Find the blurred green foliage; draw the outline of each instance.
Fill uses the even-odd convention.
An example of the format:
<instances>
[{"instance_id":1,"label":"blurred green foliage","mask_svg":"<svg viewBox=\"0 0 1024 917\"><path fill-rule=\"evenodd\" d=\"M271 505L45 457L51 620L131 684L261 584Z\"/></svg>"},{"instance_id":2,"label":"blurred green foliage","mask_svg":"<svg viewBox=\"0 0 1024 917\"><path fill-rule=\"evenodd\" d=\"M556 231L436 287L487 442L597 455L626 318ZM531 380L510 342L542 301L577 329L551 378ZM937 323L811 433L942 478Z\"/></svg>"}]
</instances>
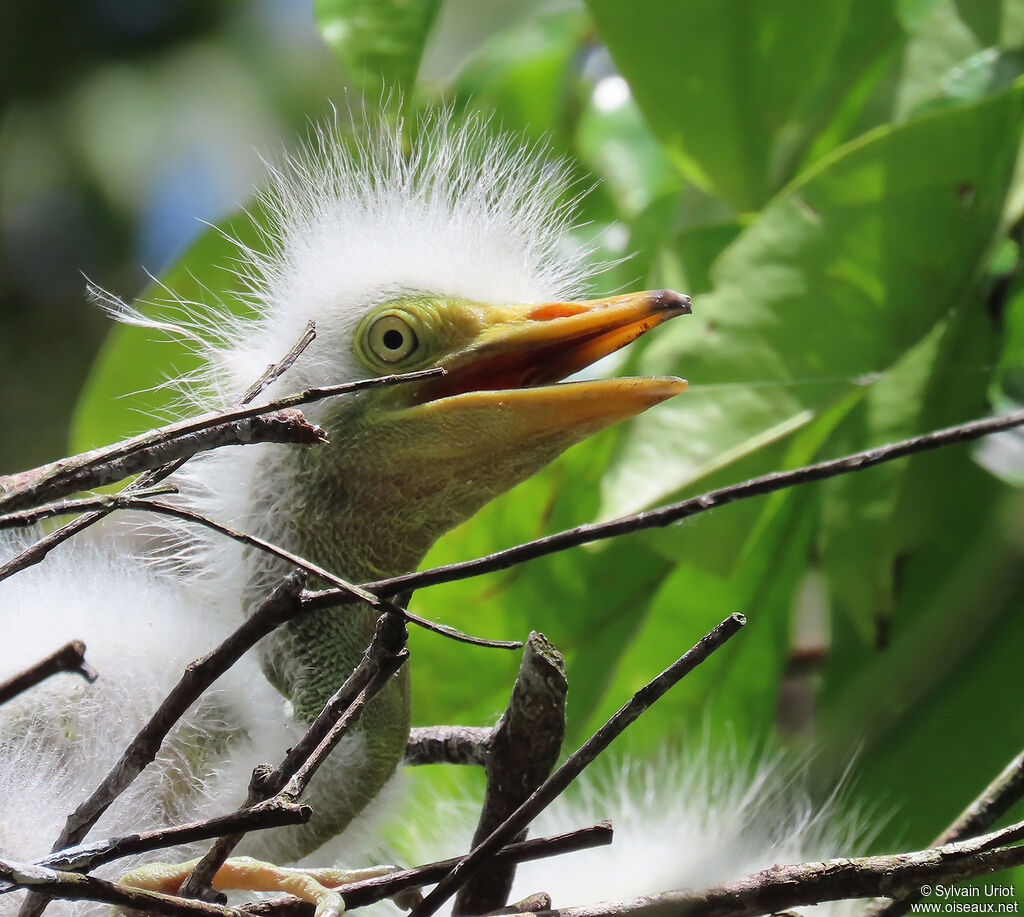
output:
<instances>
[{"instance_id":1,"label":"blurred green foliage","mask_svg":"<svg viewBox=\"0 0 1024 917\"><path fill-rule=\"evenodd\" d=\"M159 274L202 229L202 220L216 221L243 204L265 171L254 151L275 151L329 109L329 99L340 83L338 68L299 0L226 4L211 0L143 0L115 4L104 0L6 0L0 7L0 363L4 367L0 408L0 467L7 471L63 456L71 408L110 322L84 295L85 278L130 298L146 281L144 270Z\"/></svg>"},{"instance_id":2,"label":"blurred green foliage","mask_svg":"<svg viewBox=\"0 0 1024 917\"><path fill-rule=\"evenodd\" d=\"M633 345L615 371L685 375L691 392L634 422L585 444L442 541L427 564L468 558L592 518L607 517L774 469L792 467L974 417L1024 401L1024 287L1020 278L1024 113L1024 7L1020 0L843 0L824 4L747 0L601 0L496 29L445 75L414 80L420 58L440 36L428 30L435 5L386 4L403 12L396 26L371 0L318 2L317 18L349 79L375 99L404 90L409 108L481 109L527 139L545 137L581 178L581 233L609 264L595 279L596 291L673 286L694 294L694 314ZM809 750L823 782L853 764L857 795L892 816L879 832L879 847L924 845L1024 744L1024 707L1017 698L1024 619L1021 438L1009 433L978 448L957 447L720 510L678 527L556 556L501 574L426 590L413 599L416 611L476 632L508 638L540 628L568 654L570 680L570 743L576 743L633 691L730 611L746 611L751 626L639 722L626 743L639 750L708 733L746 750L767 745ZM503 707L517 660L416 633L414 653L417 722L488 722ZM136 356L144 333L123 327L108 342L79 409L76 447L137 430L139 418L109 400L116 393L151 385L174 359ZM211 230L165 276L170 286L197 301L225 288L223 241Z\"/></svg>"}]
</instances>

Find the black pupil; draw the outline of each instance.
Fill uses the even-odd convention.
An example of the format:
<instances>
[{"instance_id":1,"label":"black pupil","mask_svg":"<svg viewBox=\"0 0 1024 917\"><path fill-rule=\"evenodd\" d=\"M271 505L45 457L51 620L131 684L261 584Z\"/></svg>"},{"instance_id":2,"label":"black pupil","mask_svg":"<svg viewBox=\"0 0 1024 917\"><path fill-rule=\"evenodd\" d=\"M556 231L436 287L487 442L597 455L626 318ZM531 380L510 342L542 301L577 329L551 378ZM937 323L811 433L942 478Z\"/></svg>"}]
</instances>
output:
<instances>
[{"instance_id":1,"label":"black pupil","mask_svg":"<svg viewBox=\"0 0 1024 917\"><path fill-rule=\"evenodd\" d=\"M403 347L404 341L404 336L401 331L394 329L388 329L383 336L383 343L386 348L393 351L399 350Z\"/></svg>"}]
</instances>

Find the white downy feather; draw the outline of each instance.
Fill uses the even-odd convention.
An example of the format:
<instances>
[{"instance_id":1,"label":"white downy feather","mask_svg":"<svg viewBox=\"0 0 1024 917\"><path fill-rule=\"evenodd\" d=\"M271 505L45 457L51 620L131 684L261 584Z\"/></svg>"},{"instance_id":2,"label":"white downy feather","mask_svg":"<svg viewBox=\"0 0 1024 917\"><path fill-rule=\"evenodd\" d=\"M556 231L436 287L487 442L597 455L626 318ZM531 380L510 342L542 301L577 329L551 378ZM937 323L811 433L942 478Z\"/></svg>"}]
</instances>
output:
<instances>
[{"instance_id":1,"label":"white downy feather","mask_svg":"<svg viewBox=\"0 0 1024 917\"><path fill-rule=\"evenodd\" d=\"M667 748L652 759L610 757L598 761L530 825L530 837L561 834L611 819L615 834L611 845L520 864L509 899L514 902L541 891L550 895L554 907L574 907L633 898L676 889L702 890L719 883L736 880L776 864L792 864L859 854L878 830L866 812L852 804L845 784L826 799L815 798L806 788L807 761L789 761L778 756L755 759L738 755L733 746L715 747L706 740L687 749ZM470 848L481 801L466 794L439 799L414 789L406 794L401 827L387 831L398 862L417 864L465 854ZM842 901L800 910L816 917L848 917L860 908L856 901ZM306 862L311 866L332 854L330 842Z\"/></svg>"},{"instance_id":2,"label":"white downy feather","mask_svg":"<svg viewBox=\"0 0 1024 917\"><path fill-rule=\"evenodd\" d=\"M585 254L570 242L565 170L505 139L489 140L486 123L458 127L444 114L420 126L421 140L408 151L396 131L377 129L353 147L328 130L317 132L309 148L275 169L261 204L271 213L264 252L240 250L238 296L251 304L252 319L198 315L182 302L189 334L206 337L207 371L181 383L196 408L211 409L229 404L292 346L309 319L317 322L317 339L269 394L361 377L348 345L353 329L368 307L403 293L427 292L496 303L544 301L575 296L583 286ZM74 636L84 639L101 680L90 686L70 675L59 676L4 709L0 755L0 856L24 860L47 853L69 809L86 797L191 659L207 651L238 615L241 586L263 572L259 561L245 560L236 545L190 530L177 530L161 564L131 554L130 538L64 546L42 564L0 584L0 606L8 633L2 667L13 673ZM620 840L612 852L576 856L591 895L553 885L570 874L561 862L522 870L522 888L551 890L559 903L715 881L775 862L825 855L832 835L809 809L783 806L772 775L717 777L708 759L648 778L644 793L612 799ZM216 684L150 768L91 833L94 838L229 811L241 802L253 763L278 760L298 730L252 660L245 660ZM179 479L189 501L209 516L248 532L280 536L281 509L294 501L289 447L264 445L224 449L193 462ZM659 813L680 833L666 839L679 873L620 868L634 855L648 868L656 862L643 843L660 833L644 819ZM572 826L609 814L606 799L590 814L575 809L549 815L538 830ZM594 878L613 873L635 879L634 889L602 890ZM99 913L100 905L51 904L54 915ZM231 750L196 767L197 747L225 746ZM0 896L0 917L14 915L21 893ZM121 862L99 873L114 876L132 864ZM334 853L322 849L314 858L323 864Z\"/></svg>"},{"instance_id":3,"label":"white downy feather","mask_svg":"<svg viewBox=\"0 0 1024 917\"><path fill-rule=\"evenodd\" d=\"M6 629L0 677L7 678L76 637L87 644L87 658L100 677L93 685L74 674L58 674L3 706L0 731L0 857L26 862L48 853L71 811L95 789L127 744L180 677L187 663L207 652L226 632L224 623L190 598L187 588L142 559L85 542L61 546L41 564L23 571L1 584L0 605ZM277 759L301 732L287 717L283 700L267 683L253 660L245 658L214 685L171 736L157 759L100 820L91 837L105 837L174 824L230 811L241 802L254 764ZM0 916L15 915L23 894L0 895ZM79 909L68 902L54 902L52 914L99 911L96 904ZM97 872L114 878L131 865L125 860ZM0 556L6 561L23 543L3 542Z\"/></svg>"},{"instance_id":4,"label":"white downy feather","mask_svg":"<svg viewBox=\"0 0 1024 917\"><path fill-rule=\"evenodd\" d=\"M249 306L249 319L198 309L193 302L172 301L169 316L154 321L153 330L166 331L168 323L182 326L178 337L206 339L204 370L177 382L183 405L199 412L227 407L295 344L309 321L316 322L316 338L285 376L261 394L261 398L366 377L351 351L354 327L371 307L404 294L428 293L496 304L517 304L575 298L585 290L587 250L572 240L572 194L567 169L538 149L524 149L479 118L457 123L445 112L419 122L411 148L407 148L399 127L365 125L356 140L344 137L337 125L316 129L304 149L270 168L269 185L258 194L263 244L259 250L240 245L235 269L239 286L231 295ZM175 479L188 500L214 519L282 543L289 539L280 528L304 483L295 479L292 448L267 444L214 452L192 461ZM263 591L277 577L278 565L252 553L245 562L237 545L193 528L184 531L169 559L183 573L197 572L197 586L237 597L243 580ZM133 325L146 322L142 315L95 288L93 294L113 312L124 312ZM303 411L313 423L322 419L323 405L311 404Z\"/></svg>"}]
</instances>

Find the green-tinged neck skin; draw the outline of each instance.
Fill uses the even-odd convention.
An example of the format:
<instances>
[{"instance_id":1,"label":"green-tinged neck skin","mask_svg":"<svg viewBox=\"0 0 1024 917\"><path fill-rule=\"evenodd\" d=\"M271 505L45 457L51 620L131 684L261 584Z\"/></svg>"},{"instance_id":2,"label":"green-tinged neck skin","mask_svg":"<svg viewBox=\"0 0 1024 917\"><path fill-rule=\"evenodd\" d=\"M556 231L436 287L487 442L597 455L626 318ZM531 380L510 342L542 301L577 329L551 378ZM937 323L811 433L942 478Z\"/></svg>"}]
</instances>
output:
<instances>
[{"instance_id":1,"label":"green-tinged neck skin","mask_svg":"<svg viewBox=\"0 0 1024 917\"><path fill-rule=\"evenodd\" d=\"M304 799L315 809L310 823L265 833L269 847L257 847L249 852L266 859L296 861L344 830L378 794L397 769L408 739L410 712L409 673L406 665L365 709L357 727L316 774ZM289 624L268 640L263 655L264 668L270 678L292 702L297 720L311 722L358 664L373 635L377 613L361 602L317 611Z\"/></svg>"},{"instance_id":2,"label":"green-tinged neck skin","mask_svg":"<svg viewBox=\"0 0 1024 917\"><path fill-rule=\"evenodd\" d=\"M394 773L406 748L410 718L409 671L406 665L365 709L357 726L316 775L304 799L314 807L314 818L307 824L265 833L267 847L258 840L250 852L262 858L276 860L298 860L344 830L378 794ZM313 720L358 664L373 636L378 612L359 602L318 610L287 624L266 640L261 649L264 672L292 703L295 717L304 724ZM311 526L302 525L293 548L303 556L356 582L371 578L353 558L359 551L350 552L343 540L332 541L321 534L339 531L332 525L321 526L311 520Z\"/></svg>"},{"instance_id":3,"label":"green-tinged neck skin","mask_svg":"<svg viewBox=\"0 0 1024 917\"><path fill-rule=\"evenodd\" d=\"M538 448L491 455L460 445L459 432L443 423L429 433L433 421L388 422L372 411L348 410L345 416L327 417L324 427L345 432L323 447L296 453L303 496L289 527L288 548L356 583L415 570L435 540L497 495L533 473L572 441L560 438ZM317 812L311 824L276 832L274 853L296 859L341 831L375 797L399 764L408 738L410 712L409 677L405 667L365 710L357 733L365 746L365 758L322 769L313 780L309 801ZM292 622L264 641L263 666L272 682L291 700L297 719L307 722L316 716L360 660L372 636L378 615L369 606L354 603L315 612Z\"/></svg>"}]
</instances>

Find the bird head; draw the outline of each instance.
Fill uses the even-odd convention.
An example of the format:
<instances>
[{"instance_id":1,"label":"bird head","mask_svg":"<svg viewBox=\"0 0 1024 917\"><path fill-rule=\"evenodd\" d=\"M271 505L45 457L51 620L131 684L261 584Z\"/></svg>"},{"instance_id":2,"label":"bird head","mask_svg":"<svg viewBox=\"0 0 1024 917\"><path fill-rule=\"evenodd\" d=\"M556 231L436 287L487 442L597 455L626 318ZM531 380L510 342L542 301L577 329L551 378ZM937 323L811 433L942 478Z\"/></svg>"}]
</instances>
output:
<instances>
[{"instance_id":1,"label":"bird head","mask_svg":"<svg viewBox=\"0 0 1024 917\"><path fill-rule=\"evenodd\" d=\"M265 245L239 249L240 294L252 307L250 319L221 319L198 388L208 408L229 404L289 351L311 320L317 336L265 395L433 368L445 374L328 399L304 409L308 418L326 430L327 443L303 449L270 443L214 451L185 466L177 480L184 496L206 515L281 546L349 579L363 582L414 570L438 537L535 472L571 445L682 391L687 383L675 378L569 380L570 376L690 307L688 297L666 290L584 301L587 253L574 243L565 169L539 153L494 136L484 123L456 124L444 113L421 124L413 142L392 126L374 128L355 146L331 129L315 133L312 144L276 170L261 204ZM377 611L357 601L299 616L260 644L262 670L305 722L316 716L362 656L375 626ZM319 774L312 801L319 814L306 827L278 831L277 850L294 859L341 830L392 773L406 746L410 701L406 668L361 715L360 765ZM288 565L277 558L188 534L167 551L172 561L242 607L265 596Z\"/></svg>"},{"instance_id":2,"label":"bird head","mask_svg":"<svg viewBox=\"0 0 1024 917\"><path fill-rule=\"evenodd\" d=\"M538 470L572 444L684 390L686 382L673 378L563 380L672 317L689 311L689 297L665 290L584 301L587 253L573 242L571 198L564 166L493 134L485 123L458 124L443 114L423 123L410 146L391 128L373 130L355 147L328 130L316 133L310 146L275 170L261 206L268 223L263 250L242 249L241 271L255 318L229 328L210 360L212 386L228 401L289 349L309 319L316 322L317 338L278 384L288 390L441 366L445 375L365 392L315 406L307 413L329 433L328 445L303 451L267 446L197 464L212 511L352 577L376 578L413 568L439 535Z\"/></svg>"},{"instance_id":3,"label":"bird head","mask_svg":"<svg viewBox=\"0 0 1024 917\"><path fill-rule=\"evenodd\" d=\"M336 482L335 508L356 520L370 518L381 521L377 561L400 554L414 564L440 534L472 515L480 507L540 469L568 447L685 390L687 382L673 377L613 378L566 382L561 381L670 318L690 311L689 297L664 289L589 301L566 301L521 305L490 305L457 298L424 295L404 297L370 309L356 327L351 345L356 358L370 375L442 367L446 374L414 383L376 389L336 404L321 421L339 435L319 454L306 457ZM371 539L364 524L361 551L369 550Z\"/></svg>"}]
</instances>

